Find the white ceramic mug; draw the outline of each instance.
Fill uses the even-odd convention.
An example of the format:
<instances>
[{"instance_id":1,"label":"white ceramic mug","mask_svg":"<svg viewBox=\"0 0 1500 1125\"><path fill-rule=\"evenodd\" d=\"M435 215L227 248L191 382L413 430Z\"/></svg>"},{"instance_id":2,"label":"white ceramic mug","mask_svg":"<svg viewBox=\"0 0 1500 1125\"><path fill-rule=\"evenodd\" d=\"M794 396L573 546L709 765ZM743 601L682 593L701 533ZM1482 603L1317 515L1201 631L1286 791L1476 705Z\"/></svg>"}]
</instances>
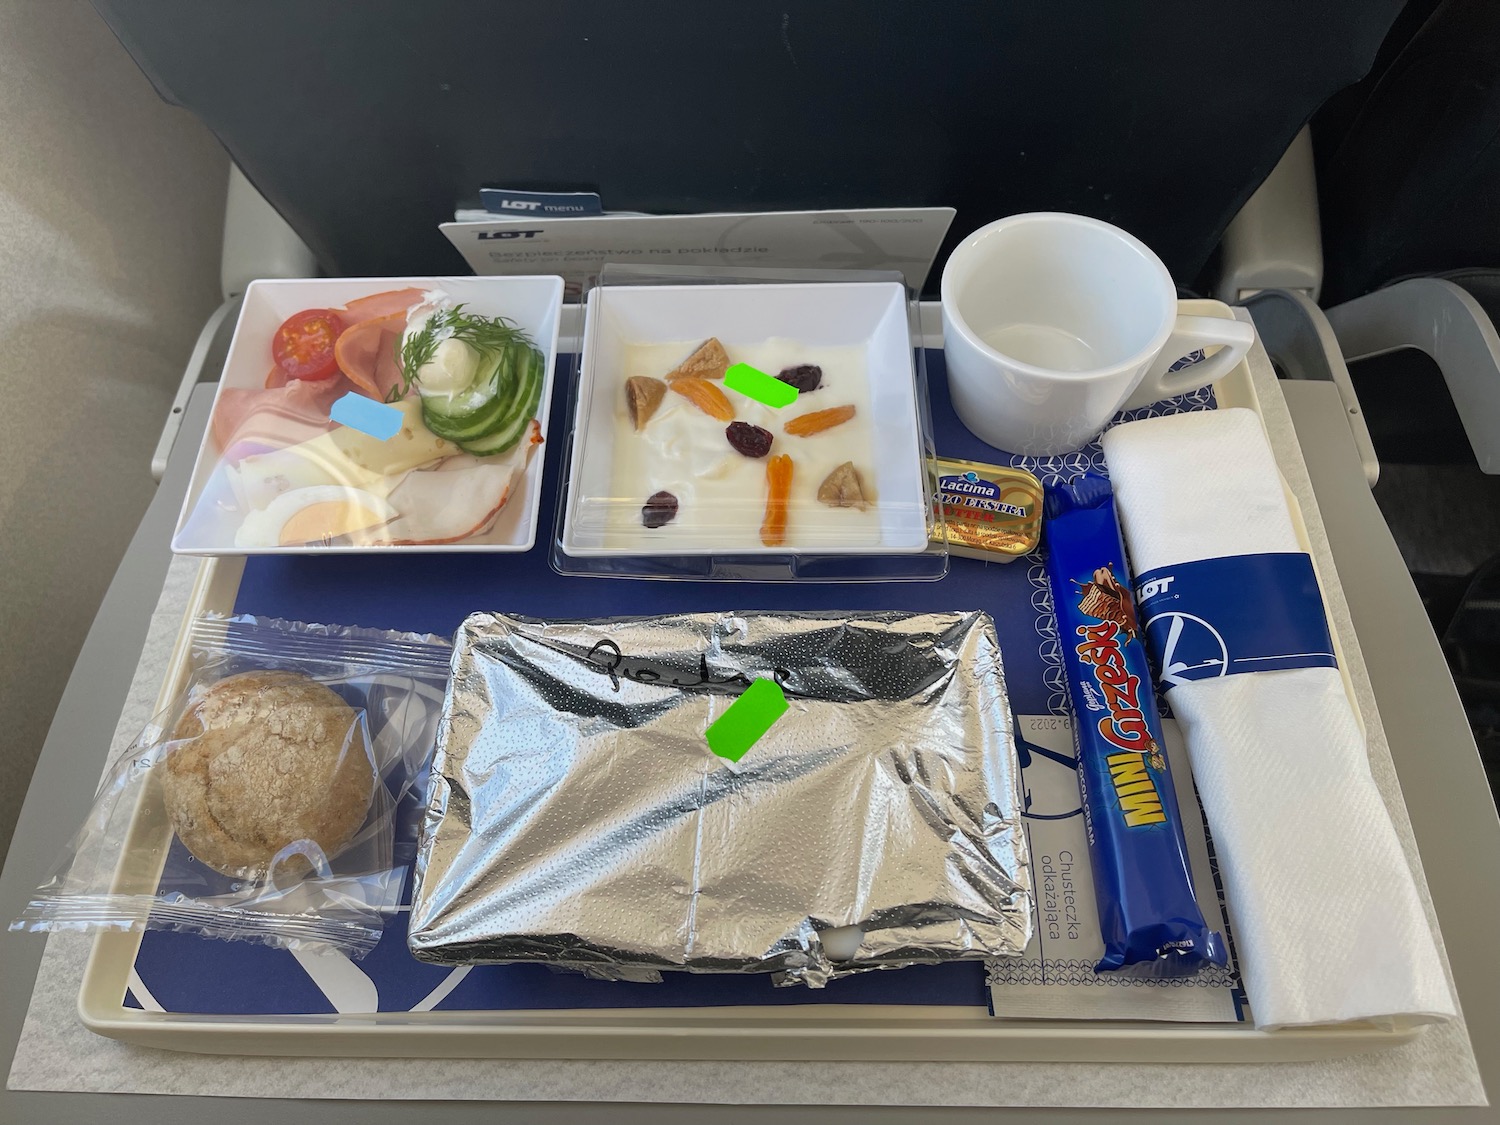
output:
<instances>
[{"instance_id":1,"label":"white ceramic mug","mask_svg":"<svg viewBox=\"0 0 1500 1125\"><path fill-rule=\"evenodd\" d=\"M1179 313L1175 286L1165 266L1140 240L1106 222L1066 213L1030 213L1008 217L976 230L952 252L942 275L941 300L949 390L956 413L971 431L987 443L1016 454L1049 455L1076 450L1097 435L1119 409L1144 405L1205 386L1227 374L1244 356L1255 339L1251 325L1233 319ZM1174 372L1168 367L1194 350L1217 347L1217 354Z\"/></svg>"}]
</instances>

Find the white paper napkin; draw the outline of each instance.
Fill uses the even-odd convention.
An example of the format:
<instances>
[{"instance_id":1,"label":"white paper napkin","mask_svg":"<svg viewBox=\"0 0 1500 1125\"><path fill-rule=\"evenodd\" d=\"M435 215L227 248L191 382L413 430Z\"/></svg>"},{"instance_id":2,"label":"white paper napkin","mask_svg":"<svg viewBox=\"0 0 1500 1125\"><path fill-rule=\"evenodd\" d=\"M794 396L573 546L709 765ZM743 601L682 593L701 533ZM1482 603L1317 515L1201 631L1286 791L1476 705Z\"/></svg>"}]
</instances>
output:
<instances>
[{"instance_id":1,"label":"white paper napkin","mask_svg":"<svg viewBox=\"0 0 1500 1125\"><path fill-rule=\"evenodd\" d=\"M1269 1028L1380 1018L1417 1023L1452 1017L1456 1010L1409 867L1370 771L1364 741L1337 668L1310 668L1229 675L1175 686L1167 698L1185 734L1194 774L1218 855L1246 990L1258 1028ZM1103 445L1134 573L1205 558L1300 550L1271 449L1256 415L1245 408L1178 415L1124 424L1105 433Z\"/></svg>"}]
</instances>

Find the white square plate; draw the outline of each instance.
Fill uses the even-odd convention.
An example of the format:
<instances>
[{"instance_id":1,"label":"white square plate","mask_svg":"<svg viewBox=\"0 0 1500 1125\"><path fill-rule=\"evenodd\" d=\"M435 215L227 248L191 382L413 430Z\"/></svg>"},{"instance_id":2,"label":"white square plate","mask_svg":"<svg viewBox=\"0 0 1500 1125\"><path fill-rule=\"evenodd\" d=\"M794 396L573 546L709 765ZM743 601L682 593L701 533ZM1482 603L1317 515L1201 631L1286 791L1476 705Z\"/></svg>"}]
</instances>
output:
<instances>
[{"instance_id":1,"label":"white square plate","mask_svg":"<svg viewBox=\"0 0 1500 1125\"><path fill-rule=\"evenodd\" d=\"M408 287L443 291L478 315L507 317L527 333L545 356L544 380L538 415L543 440L547 438L562 296L563 280L556 276L521 277L409 277L342 279L257 280L248 286L213 407L217 411L225 389L261 389L272 366L271 339L284 319L305 308L341 307L358 298ZM174 553L200 555L294 554L401 552L525 552L535 544L545 447L533 451L520 487L511 497L488 532L456 543L403 545L317 544L255 548L235 546L235 531L243 515L215 504L214 498L227 492L211 427L202 444L172 542Z\"/></svg>"},{"instance_id":2,"label":"white square plate","mask_svg":"<svg viewBox=\"0 0 1500 1125\"><path fill-rule=\"evenodd\" d=\"M905 289L896 282L595 287L588 295L581 374L561 550L571 557L729 555L883 555L926 551L930 513ZM616 441L641 439L631 429L624 396L627 377L643 373L641 355L656 357L649 373L660 379L696 345L717 336L733 362L751 362L774 375L780 364L802 362L801 353L849 356L839 377L825 366L825 387L805 395L785 411L785 418L857 400L863 404L855 420L869 439L863 456L851 458L873 488L875 503L869 512L817 506L810 496L836 460L825 437L781 437L782 416L729 391L738 416L765 426L777 435L772 451L810 458L793 484L793 512L786 546L765 547L757 537L765 505L763 479L735 469L746 482L743 501L715 498L711 526L645 528L639 510L659 481L620 479ZM694 411L669 392L657 417L671 408ZM700 480L719 470L696 471Z\"/></svg>"}]
</instances>

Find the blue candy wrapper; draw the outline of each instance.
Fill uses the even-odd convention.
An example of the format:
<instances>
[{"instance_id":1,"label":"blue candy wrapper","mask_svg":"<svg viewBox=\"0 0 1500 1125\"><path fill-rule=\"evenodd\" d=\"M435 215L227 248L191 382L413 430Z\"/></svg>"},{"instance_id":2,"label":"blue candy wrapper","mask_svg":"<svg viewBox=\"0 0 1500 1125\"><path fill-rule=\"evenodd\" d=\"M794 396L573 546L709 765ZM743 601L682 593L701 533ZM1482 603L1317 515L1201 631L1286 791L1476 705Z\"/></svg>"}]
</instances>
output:
<instances>
[{"instance_id":1,"label":"blue candy wrapper","mask_svg":"<svg viewBox=\"0 0 1500 1125\"><path fill-rule=\"evenodd\" d=\"M1104 972L1134 965L1152 966L1134 972L1152 975L1189 975L1207 964L1223 965L1227 955L1222 937L1207 927L1195 897L1173 781L1161 743L1161 726L1109 481L1087 473L1064 485L1047 487L1044 508L1047 570L1075 720L1073 724L1079 778L1105 952L1095 971Z\"/></svg>"}]
</instances>

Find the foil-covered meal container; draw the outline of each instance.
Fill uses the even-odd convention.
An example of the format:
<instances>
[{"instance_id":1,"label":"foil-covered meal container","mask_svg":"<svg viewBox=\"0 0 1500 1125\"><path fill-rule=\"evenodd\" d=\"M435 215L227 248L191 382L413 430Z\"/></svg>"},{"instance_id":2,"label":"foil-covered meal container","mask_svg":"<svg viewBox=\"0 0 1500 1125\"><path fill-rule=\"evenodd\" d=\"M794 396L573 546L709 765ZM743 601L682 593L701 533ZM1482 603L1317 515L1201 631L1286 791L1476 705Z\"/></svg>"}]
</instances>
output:
<instances>
[{"instance_id":1,"label":"foil-covered meal container","mask_svg":"<svg viewBox=\"0 0 1500 1125\"><path fill-rule=\"evenodd\" d=\"M416 958L443 964L542 962L608 978L659 979L660 970L778 974L776 982L820 986L835 976L872 969L1021 953L1031 936L1031 889L1013 732L995 629L987 613L722 613L585 621L548 621L483 613L470 616L457 635L418 860L408 943ZM755 678L779 682L791 707L736 764L714 756L704 731Z\"/></svg>"}]
</instances>

